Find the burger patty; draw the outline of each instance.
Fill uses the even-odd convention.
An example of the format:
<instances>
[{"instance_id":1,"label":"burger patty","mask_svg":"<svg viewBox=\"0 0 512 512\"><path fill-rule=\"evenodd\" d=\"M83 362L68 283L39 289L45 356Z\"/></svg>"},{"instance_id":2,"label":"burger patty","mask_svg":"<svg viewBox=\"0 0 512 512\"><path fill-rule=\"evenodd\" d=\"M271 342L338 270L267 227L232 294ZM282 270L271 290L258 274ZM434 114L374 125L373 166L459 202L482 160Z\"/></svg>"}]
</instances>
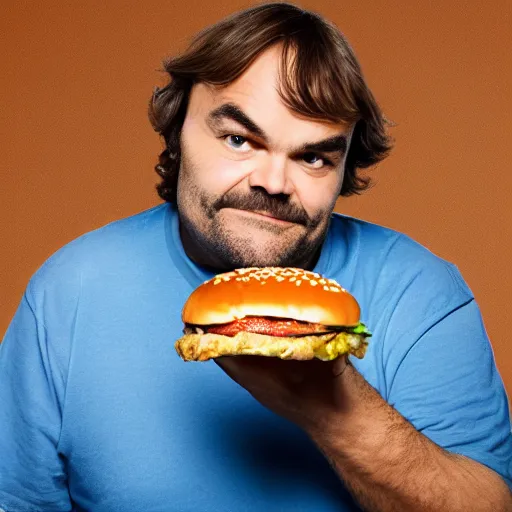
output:
<instances>
[{"instance_id":1,"label":"burger patty","mask_svg":"<svg viewBox=\"0 0 512 512\"><path fill-rule=\"evenodd\" d=\"M228 336L236 336L240 331L277 337L302 336L331 332L332 330L320 324L299 321L287 319L282 319L263 317L247 317L225 324L204 327L204 331L208 333L218 334Z\"/></svg>"},{"instance_id":2,"label":"burger patty","mask_svg":"<svg viewBox=\"0 0 512 512\"><path fill-rule=\"evenodd\" d=\"M251 355L273 357L277 357L281 359L308 360L315 358L325 361L332 360L344 354L351 354L361 359L365 354L368 343L365 336L346 332L318 334L295 337L277 337L240 331L236 336L227 336L210 333L193 333L182 336L175 344L176 351L184 361L204 361L222 356Z\"/></svg>"}]
</instances>

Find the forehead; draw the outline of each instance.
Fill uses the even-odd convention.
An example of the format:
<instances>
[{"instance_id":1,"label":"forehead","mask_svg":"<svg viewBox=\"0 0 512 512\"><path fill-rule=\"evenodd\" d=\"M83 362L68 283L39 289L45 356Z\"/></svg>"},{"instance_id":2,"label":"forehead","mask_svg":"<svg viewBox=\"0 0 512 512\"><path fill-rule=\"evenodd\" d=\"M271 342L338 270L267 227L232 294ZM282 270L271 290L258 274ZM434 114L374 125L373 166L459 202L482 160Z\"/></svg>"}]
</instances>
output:
<instances>
[{"instance_id":1,"label":"forehead","mask_svg":"<svg viewBox=\"0 0 512 512\"><path fill-rule=\"evenodd\" d=\"M258 57L248 69L236 80L225 87L214 90L213 93L217 100L221 101L225 98L237 99L245 104L249 108L256 104L264 108L268 104L281 109L287 110L279 96L278 89L279 79L280 53L277 48L272 48Z\"/></svg>"},{"instance_id":2,"label":"forehead","mask_svg":"<svg viewBox=\"0 0 512 512\"><path fill-rule=\"evenodd\" d=\"M279 75L281 59L281 52L277 46L268 50L258 57L254 62L238 79L226 86L221 87L199 84L193 90L189 107L199 114L205 117L213 110L226 103L234 103L274 140L288 144L312 141L341 133L348 133L352 127L347 123L334 123L329 121L313 120L300 115L294 112L287 107L279 94Z\"/></svg>"}]
</instances>

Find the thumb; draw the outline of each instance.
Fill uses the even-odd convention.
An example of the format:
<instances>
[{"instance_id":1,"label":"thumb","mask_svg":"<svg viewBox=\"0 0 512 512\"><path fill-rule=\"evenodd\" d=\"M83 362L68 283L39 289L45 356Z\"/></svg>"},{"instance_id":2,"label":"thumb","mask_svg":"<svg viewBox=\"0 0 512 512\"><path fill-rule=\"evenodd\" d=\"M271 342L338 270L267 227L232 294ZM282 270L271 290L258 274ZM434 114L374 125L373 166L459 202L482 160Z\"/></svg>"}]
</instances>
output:
<instances>
[{"instance_id":1,"label":"thumb","mask_svg":"<svg viewBox=\"0 0 512 512\"><path fill-rule=\"evenodd\" d=\"M333 361L331 369L332 370L332 374L334 378L338 378L341 377L349 365L351 364L348 358L348 354L346 354L339 357Z\"/></svg>"}]
</instances>

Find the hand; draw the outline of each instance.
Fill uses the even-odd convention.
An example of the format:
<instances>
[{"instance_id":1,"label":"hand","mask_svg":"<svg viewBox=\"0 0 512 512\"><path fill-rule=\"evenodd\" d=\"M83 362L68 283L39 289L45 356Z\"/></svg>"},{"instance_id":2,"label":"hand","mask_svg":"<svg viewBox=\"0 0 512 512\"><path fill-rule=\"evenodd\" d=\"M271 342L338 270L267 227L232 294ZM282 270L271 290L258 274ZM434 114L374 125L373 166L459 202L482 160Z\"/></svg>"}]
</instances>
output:
<instances>
[{"instance_id":1,"label":"hand","mask_svg":"<svg viewBox=\"0 0 512 512\"><path fill-rule=\"evenodd\" d=\"M243 387L263 405L278 414L292 421L307 431L318 429L334 415L343 409L343 382L354 369L346 356L342 356L333 361L326 362L317 359L305 361L287 360L262 356L225 356L215 360L218 365L236 382Z\"/></svg>"}]
</instances>

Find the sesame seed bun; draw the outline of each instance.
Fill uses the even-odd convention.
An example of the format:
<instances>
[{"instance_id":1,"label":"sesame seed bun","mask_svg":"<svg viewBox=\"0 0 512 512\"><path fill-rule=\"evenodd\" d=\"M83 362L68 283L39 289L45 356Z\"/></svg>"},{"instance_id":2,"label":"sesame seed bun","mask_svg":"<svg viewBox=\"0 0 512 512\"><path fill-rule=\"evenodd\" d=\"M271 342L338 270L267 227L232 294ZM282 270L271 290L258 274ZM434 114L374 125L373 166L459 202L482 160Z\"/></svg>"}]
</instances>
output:
<instances>
[{"instance_id":1,"label":"sesame seed bun","mask_svg":"<svg viewBox=\"0 0 512 512\"><path fill-rule=\"evenodd\" d=\"M220 274L199 286L189 297L182 311L182 319L184 323L198 325L224 324L250 316L261 316L291 319L330 326L356 326L360 319L360 308L355 298L334 280L325 278L317 273L295 268L266 267L238 269L228 273Z\"/></svg>"}]
</instances>

